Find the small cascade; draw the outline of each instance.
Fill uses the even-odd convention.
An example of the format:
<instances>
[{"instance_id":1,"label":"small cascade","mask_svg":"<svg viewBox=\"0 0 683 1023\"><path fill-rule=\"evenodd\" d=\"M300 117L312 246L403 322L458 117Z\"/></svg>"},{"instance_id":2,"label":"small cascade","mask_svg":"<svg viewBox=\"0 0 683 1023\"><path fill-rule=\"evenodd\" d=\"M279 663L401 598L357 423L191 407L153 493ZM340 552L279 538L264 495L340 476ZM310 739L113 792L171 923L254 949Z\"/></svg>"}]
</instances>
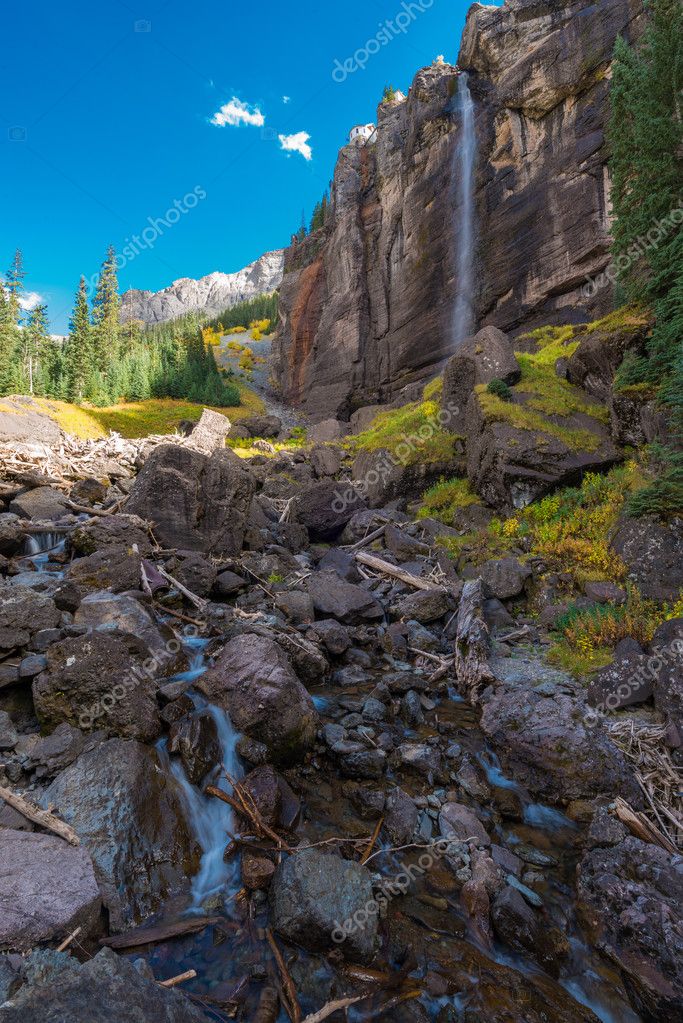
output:
<instances>
[{"instance_id":1,"label":"small cascade","mask_svg":"<svg viewBox=\"0 0 683 1023\"><path fill-rule=\"evenodd\" d=\"M207 796L188 779L180 758L168 756L165 739L157 746L162 763L179 784L185 801L188 822L202 851L200 867L192 882L192 912L200 912L207 901L219 895L236 880L238 866L236 862L226 863L223 858L228 839L227 832L233 830L233 811L229 805L214 797ZM223 776L224 771L237 778L241 773L236 747L238 737L226 712L208 702L191 688L186 695L192 700L195 713L208 712L214 720L222 753L221 764L211 781L216 787L229 791L229 787ZM207 668L205 653L206 640L191 637L185 639L183 644L189 659L189 669L175 677L175 681L194 682Z\"/></svg>"},{"instance_id":2,"label":"small cascade","mask_svg":"<svg viewBox=\"0 0 683 1023\"><path fill-rule=\"evenodd\" d=\"M64 533L50 531L26 535L24 543L24 550L22 560L30 563L36 571L43 572L47 570L51 555L62 553L64 549L66 539Z\"/></svg>"},{"instance_id":3,"label":"small cascade","mask_svg":"<svg viewBox=\"0 0 683 1023\"><path fill-rule=\"evenodd\" d=\"M456 208L455 231L457 291L453 315L452 332L453 348L457 347L463 340L472 334L474 327L473 292L474 230L474 175L476 156L476 141L473 99L471 95L467 72L461 72L458 78L457 91L457 108L461 116L461 128L459 142L455 149L453 173L455 182L455 198Z\"/></svg>"}]
</instances>

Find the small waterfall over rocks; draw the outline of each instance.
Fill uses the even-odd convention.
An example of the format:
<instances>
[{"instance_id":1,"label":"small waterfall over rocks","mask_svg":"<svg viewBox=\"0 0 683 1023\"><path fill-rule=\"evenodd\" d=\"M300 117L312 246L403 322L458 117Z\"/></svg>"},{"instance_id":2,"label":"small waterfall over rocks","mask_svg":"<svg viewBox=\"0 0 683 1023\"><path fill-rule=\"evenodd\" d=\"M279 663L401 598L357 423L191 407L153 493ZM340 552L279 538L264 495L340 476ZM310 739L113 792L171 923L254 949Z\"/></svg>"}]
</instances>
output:
<instances>
[{"instance_id":1,"label":"small waterfall over rocks","mask_svg":"<svg viewBox=\"0 0 683 1023\"><path fill-rule=\"evenodd\" d=\"M458 76L457 93L457 109L461 116L461 133L454 155L453 173L455 182L455 195L456 213L454 229L456 253L456 278L457 294L453 313L452 332L453 348L457 346L474 331L473 291L474 229L474 176L476 156L476 141L474 115L474 103L471 95L467 73L463 72Z\"/></svg>"}]
</instances>

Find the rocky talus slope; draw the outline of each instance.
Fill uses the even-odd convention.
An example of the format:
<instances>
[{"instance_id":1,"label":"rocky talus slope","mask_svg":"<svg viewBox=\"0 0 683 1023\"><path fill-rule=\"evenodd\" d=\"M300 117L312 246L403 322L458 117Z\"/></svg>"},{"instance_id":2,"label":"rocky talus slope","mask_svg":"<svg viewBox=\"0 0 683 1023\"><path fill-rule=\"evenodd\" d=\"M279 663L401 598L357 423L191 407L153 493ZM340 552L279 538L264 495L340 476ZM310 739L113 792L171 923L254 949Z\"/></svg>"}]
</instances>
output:
<instances>
[{"instance_id":1,"label":"rocky talus slope","mask_svg":"<svg viewBox=\"0 0 683 1023\"><path fill-rule=\"evenodd\" d=\"M520 551L476 564L448 557L448 542L463 532L432 517L417 518L406 494L371 508L352 476L347 425L330 421L312 430L306 447L261 442L263 453L243 461L216 436L198 448L170 443L152 445L112 481L78 477L51 480L16 470L3 479L0 521L0 786L0 1020L14 1021L269 1021L303 1017L343 998L352 1019L587 1023L681 1018L683 976L680 859L649 809L616 727L639 721L644 709L631 707L603 716L589 702L585 685L545 662L548 628L532 614L532 594L549 591L545 566ZM667 621L652 648L667 647L641 700L670 745L681 726L683 618ZM189 970L197 971L175 992L156 983ZM73 845L52 831L55 819L74 829ZM54 814L38 823L26 817L27 803ZM79 926L79 935L64 952L54 949ZM622 551L636 568L643 554Z\"/></svg>"},{"instance_id":2,"label":"rocky talus slope","mask_svg":"<svg viewBox=\"0 0 683 1023\"><path fill-rule=\"evenodd\" d=\"M551 323L583 322L609 311L612 288L584 288L609 262L609 185L605 133L611 56L617 34L636 39L642 28L643 0L509 0L501 7L471 6L462 42L458 66L467 70L475 107L477 145L475 190L476 224L474 308L477 323L514 331ZM358 406L388 400L435 371L453 350L452 312L457 294L457 157L462 121L456 98L456 67L437 63L417 73L406 100L383 103L378 107L376 145L347 145L339 152L326 227L286 250L276 371L284 397L319 418L332 413L347 418Z\"/></svg>"},{"instance_id":3,"label":"rocky talus slope","mask_svg":"<svg viewBox=\"0 0 683 1023\"><path fill-rule=\"evenodd\" d=\"M279 287L282 279L284 260L284 250L277 250L265 254L246 267L234 273L214 272L198 280L182 278L156 293L132 288L123 294L121 304L121 321L138 320L151 324L158 323L173 319L189 312L197 312L216 315L237 304L260 295L271 293Z\"/></svg>"}]
</instances>

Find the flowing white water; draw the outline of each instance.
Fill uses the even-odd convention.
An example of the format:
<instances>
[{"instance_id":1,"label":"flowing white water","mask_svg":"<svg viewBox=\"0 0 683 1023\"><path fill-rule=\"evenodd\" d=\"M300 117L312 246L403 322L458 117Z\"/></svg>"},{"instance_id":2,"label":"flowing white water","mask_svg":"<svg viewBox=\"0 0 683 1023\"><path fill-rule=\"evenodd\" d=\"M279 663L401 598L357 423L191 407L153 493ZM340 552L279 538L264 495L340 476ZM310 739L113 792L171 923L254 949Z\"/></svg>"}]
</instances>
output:
<instances>
[{"instance_id":1,"label":"flowing white water","mask_svg":"<svg viewBox=\"0 0 683 1023\"><path fill-rule=\"evenodd\" d=\"M164 740L159 747L159 754L180 786L185 800L188 823L202 850L199 870L192 882L192 910L200 911L207 900L222 893L227 896L229 887L237 880L238 862L226 863L223 858L228 839L227 832L233 830L233 812L230 806L214 797L208 797L188 779L180 758L169 757ZM191 689L187 694L193 701L196 712L208 712L214 720L222 752L221 767L233 777L241 775L236 747L238 737L227 714L219 708L209 703ZM176 680L193 681L206 670L203 648L206 642L199 640L188 640L185 645L190 655L190 666L187 672L176 676ZM216 787L231 791L221 772L212 782Z\"/></svg>"},{"instance_id":2,"label":"flowing white water","mask_svg":"<svg viewBox=\"0 0 683 1023\"><path fill-rule=\"evenodd\" d=\"M473 300L474 222L474 175L476 155L476 141L473 99L470 92L467 72L463 72L458 76L457 95L457 108L461 115L461 129L459 142L455 150L453 171L456 183L456 215L455 230L457 289L452 328L453 348L457 346L473 332L474 324Z\"/></svg>"}]
</instances>

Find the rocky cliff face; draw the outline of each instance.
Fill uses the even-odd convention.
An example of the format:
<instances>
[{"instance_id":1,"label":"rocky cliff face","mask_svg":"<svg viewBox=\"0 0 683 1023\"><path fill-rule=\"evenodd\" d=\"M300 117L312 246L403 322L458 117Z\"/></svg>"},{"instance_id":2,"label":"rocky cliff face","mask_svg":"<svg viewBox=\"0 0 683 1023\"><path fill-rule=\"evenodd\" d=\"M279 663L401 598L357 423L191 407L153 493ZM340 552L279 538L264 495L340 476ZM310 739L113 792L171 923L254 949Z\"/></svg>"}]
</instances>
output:
<instances>
[{"instance_id":1,"label":"rocky cliff face","mask_svg":"<svg viewBox=\"0 0 683 1023\"><path fill-rule=\"evenodd\" d=\"M517 332L543 323L580 322L602 315L612 303L609 289L586 288L587 280L609 264L609 188L605 134L611 53L618 33L633 37L641 30L642 0L508 0L500 9L475 3L468 14L459 63L467 70L476 108L477 159L476 188L477 228L475 309L478 322ZM452 311L457 292L456 169L462 119L455 99L457 69L441 63L418 72L406 101L380 105L376 145L343 147L335 171L331 207L325 228L285 251L285 274L281 290L281 326L273 368L285 398L315 416L348 414L361 405L390 400L432 375L453 352Z\"/></svg>"},{"instance_id":2,"label":"rocky cliff face","mask_svg":"<svg viewBox=\"0 0 683 1023\"><path fill-rule=\"evenodd\" d=\"M134 289L127 291L122 298L121 318L123 323L135 318L147 323L157 323L169 320L188 312L199 311L211 314L218 314L240 302L277 289L281 283L284 264L284 250L278 250L265 254L244 269L231 274L215 272L198 280L186 278L175 281L171 286L156 293Z\"/></svg>"}]
</instances>

